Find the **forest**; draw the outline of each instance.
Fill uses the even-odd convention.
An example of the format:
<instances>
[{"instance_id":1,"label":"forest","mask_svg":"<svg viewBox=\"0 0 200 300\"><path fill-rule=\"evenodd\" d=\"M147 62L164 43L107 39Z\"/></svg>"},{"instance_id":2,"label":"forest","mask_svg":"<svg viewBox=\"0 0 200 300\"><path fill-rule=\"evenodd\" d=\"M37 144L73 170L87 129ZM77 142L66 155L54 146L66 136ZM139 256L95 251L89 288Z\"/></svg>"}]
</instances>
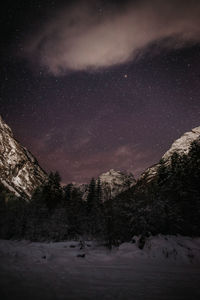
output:
<instances>
[{"instance_id":1,"label":"forest","mask_svg":"<svg viewBox=\"0 0 200 300\"><path fill-rule=\"evenodd\" d=\"M0 188L0 239L25 239L33 241L60 241L73 239L77 240L84 239L93 239L102 240L109 247L119 244L126 241L133 241L134 235L141 235L140 243L141 249L146 236L150 235L163 234L194 236L200 236L200 141L198 140L192 143L188 154L180 155L175 152L171 157L171 161L167 164L162 160L160 161L157 175L152 181L148 182L145 178L138 180L135 186L125 192L119 194L116 198L102 201L102 190L100 180L91 179L88 191L87 199L83 200L81 192L70 184L64 187L61 186L61 180L60 176L57 172L49 174L47 183L36 189L30 201L15 196L1 185Z\"/></svg>"}]
</instances>

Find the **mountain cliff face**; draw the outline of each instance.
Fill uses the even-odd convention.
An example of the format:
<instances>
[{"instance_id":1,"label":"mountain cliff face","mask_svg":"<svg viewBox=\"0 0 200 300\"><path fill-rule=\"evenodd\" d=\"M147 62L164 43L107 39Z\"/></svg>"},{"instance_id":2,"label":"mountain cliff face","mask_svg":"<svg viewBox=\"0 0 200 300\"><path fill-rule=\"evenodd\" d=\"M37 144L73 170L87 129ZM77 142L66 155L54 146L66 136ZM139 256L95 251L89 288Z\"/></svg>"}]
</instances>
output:
<instances>
[{"instance_id":1,"label":"mountain cliff face","mask_svg":"<svg viewBox=\"0 0 200 300\"><path fill-rule=\"evenodd\" d=\"M190 147L192 142L200 138L200 126L193 129L189 132L184 133L181 137L174 142L170 148L162 157L162 159L166 165L170 164L170 159L173 153L176 152L180 155L187 154L188 154ZM151 167L146 170L145 171L140 177L139 180L143 180L144 179L148 182L154 179L157 173L157 171L159 167L159 163Z\"/></svg>"},{"instance_id":2,"label":"mountain cliff face","mask_svg":"<svg viewBox=\"0 0 200 300\"><path fill-rule=\"evenodd\" d=\"M46 173L42 170L34 156L25 148L19 144L14 137L12 131L8 125L4 122L0 115L0 181L6 188L12 192L14 192L16 196L22 196L28 198L30 198L34 190L45 181L47 177Z\"/></svg>"},{"instance_id":3,"label":"mountain cliff face","mask_svg":"<svg viewBox=\"0 0 200 300\"><path fill-rule=\"evenodd\" d=\"M112 169L111 170L107 172L100 175L99 178L101 183L102 191L102 196L103 200L105 200L110 199L115 197L122 192L126 191L134 185L135 185L136 181L132 173L129 173L117 171L116 171Z\"/></svg>"},{"instance_id":4,"label":"mountain cliff face","mask_svg":"<svg viewBox=\"0 0 200 300\"><path fill-rule=\"evenodd\" d=\"M15 193L15 195L30 198L34 190L47 179L47 174L42 170L34 156L15 139L9 126L4 122L0 115L0 182L9 190ZM112 169L111 170L100 175L99 177L102 189L102 197L103 201L110 199L127 190L136 184L136 181L133 174L124 172L116 171ZM169 150L163 155L162 159L165 164L170 164L170 159L173 153L176 152L181 155L188 153L192 142L200 138L200 126L199 126L186 133L174 142ZM149 182L155 178L160 164L159 163L147 169L138 180L139 181ZM78 184L73 184L73 188L78 189L83 195L83 199L86 199L88 194L88 184L76 185ZM96 182L97 185L98 178Z\"/></svg>"},{"instance_id":5,"label":"mountain cliff face","mask_svg":"<svg viewBox=\"0 0 200 300\"><path fill-rule=\"evenodd\" d=\"M107 172L102 174L98 177L100 180L102 192L102 200L105 201L109 199L111 199L115 197L122 192L127 190L133 186L134 184L135 186L136 181L132 173L130 173L118 171L111 169L111 170ZM86 200L88 195L89 185L90 184L83 184L77 185L79 184L73 184L73 188L77 189L83 195L83 199ZM98 179L96 179L96 186L98 183Z\"/></svg>"}]
</instances>

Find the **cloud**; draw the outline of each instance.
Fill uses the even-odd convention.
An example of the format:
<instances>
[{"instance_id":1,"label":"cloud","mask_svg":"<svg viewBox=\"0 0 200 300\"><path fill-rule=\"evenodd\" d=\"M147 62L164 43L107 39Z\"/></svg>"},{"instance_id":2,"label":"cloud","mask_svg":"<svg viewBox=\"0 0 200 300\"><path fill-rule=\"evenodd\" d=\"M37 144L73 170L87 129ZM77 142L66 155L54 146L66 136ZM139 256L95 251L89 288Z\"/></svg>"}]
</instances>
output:
<instances>
[{"instance_id":1,"label":"cloud","mask_svg":"<svg viewBox=\"0 0 200 300\"><path fill-rule=\"evenodd\" d=\"M69 183L67 182L73 181L81 183L85 182L89 182L92 177L96 177L110 169L121 170L125 170L132 173L136 176L142 172L148 165L151 154L147 150L142 152L139 148L135 147L129 145L119 146L115 148L102 151L98 151L94 153L88 154L88 152L83 153L80 151L74 154L73 152L69 151L62 147L51 151L41 151L41 142L38 146L39 149L34 152L40 153L40 157L41 161L46 162L44 166L46 170L59 170L64 183Z\"/></svg>"},{"instance_id":2,"label":"cloud","mask_svg":"<svg viewBox=\"0 0 200 300\"><path fill-rule=\"evenodd\" d=\"M123 6L108 6L102 11L98 9L97 1L79 1L73 6L67 6L59 11L38 30L25 44L25 54L29 59L36 60L50 72L57 76L71 70L96 70L122 64L135 59L143 53L144 53L148 46L158 41L159 46L170 48L182 47L189 43L196 43L200 41L200 1L196 0L185 1L183 0L157 0L129 2Z\"/></svg>"},{"instance_id":3,"label":"cloud","mask_svg":"<svg viewBox=\"0 0 200 300\"><path fill-rule=\"evenodd\" d=\"M92 145L93 141L86 137L77 137L77 141L73 145L67 142L62 144L56 147L51 145L51 139L54 140L55 136L50 137L51 134L44 135L39 139L32 138L31 145L32 143L32 153L38 158L41 165L47 172L59 170L63 183L75 182L80 183L89 182L92 177L96 178L101 174L111 169L132 172L137 177L151 162L151 161L154 156L148 149L142 150L141 145L137 144L133 146L129 144L127 144L112 146L106 149L94 149L90 153L89 149ZM79 149L77 146L79 143Z\"/></svg>"}]
</instances>

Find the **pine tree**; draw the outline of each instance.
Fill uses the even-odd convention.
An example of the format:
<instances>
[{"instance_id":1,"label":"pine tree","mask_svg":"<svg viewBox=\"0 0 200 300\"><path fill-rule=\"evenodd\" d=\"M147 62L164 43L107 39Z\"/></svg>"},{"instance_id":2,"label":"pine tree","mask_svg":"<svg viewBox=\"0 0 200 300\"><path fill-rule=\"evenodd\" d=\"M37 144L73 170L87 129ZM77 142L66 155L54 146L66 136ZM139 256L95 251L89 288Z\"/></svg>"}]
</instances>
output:
<instances>
[{"instance_id":1,"label":"pine tree","mask_svg":"<svg viewBox=\"0 0 200 300\"><path fill-rule=\"evenodd\" d=\"M95 190L96 194L95 201L96 201L95 206L96 212L95 210L96 219L96 223L95 234L100 237L101 236L103 235L105 225L105 221L103 208L102 191L100 178L99 177L97 181L96 192Z\"/></svg>"},{"instance_id":2,"label":"pine tree","mask_svg":"<svg viewBox=\"0 0 200 300\"><path fill-rule=\"evenodd\" d=\"M94 209L95 208L96 196L96 185L95 180L93 177L90 182L89 187L87 199L87 211L88 215L90 215Z\"/></svg>"},{"instance_id":3,"label":"pine tree","mask_svg":"<svg viewBox=\"0 0 200 300\"><path fill-rule=\"evenodd\" d=\"M42 196L46 205L50 211L53 210L61 204L63 200L63 194L60 183L61 179L61 178L58 172L53 173L52 171L49 175L48 180L44 187L43 186L43 191Z\"/></svg>"},{"instance_id":4,"label":"pine tree","mask_svg":"<svg viewBox=\"0 0 200 300\"><path fill-rule=\"evenodd\" d=\"M97 201L101 206L102 202L102 193L101 182L100 178L98 178L97 182L96 193Z\"/></svg>"},{"instance_id":5,"label":"pine tree","mask_svg":"<svg viewBox=\"0 0 200 300\"><path fill-rule=\"evenodd\" d=\"M102 199L101 184L99 178L96 185L96 183L94 178L92 178L90 184L89 183L89 188L87 200L87 214L88 232L93 236L101 236L103 231L103 211Z\"/></svg>"}]
</instances>

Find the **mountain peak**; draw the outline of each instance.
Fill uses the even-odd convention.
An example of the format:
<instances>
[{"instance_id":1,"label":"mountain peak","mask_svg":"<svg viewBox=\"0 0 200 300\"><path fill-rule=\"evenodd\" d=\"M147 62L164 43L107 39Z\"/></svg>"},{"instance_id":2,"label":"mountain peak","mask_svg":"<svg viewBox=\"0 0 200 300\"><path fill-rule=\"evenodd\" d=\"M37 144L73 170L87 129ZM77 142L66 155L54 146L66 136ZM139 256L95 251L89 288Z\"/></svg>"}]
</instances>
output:
<instances>
[{"instance_id":1,"label":"mountain peak","mask_svg":"<svg viewBox=\"0 0 200 300\"><path fill-rule=\"evenodd\" d=\"M13 135L11 128L6 124L0 114L0 130L6 132L6 133L11 135L12 137Z\"/></svg>"},{"instance_id":2,"label":"mountain peak","mask_svg":"<svg viewBox=\"0 0 200 300\"><path fill-rule=\"evenodd\" d=\"M126 191L134 185L135 185L136 181L132 173L129 173L120 171L116 171L113 169L110 170L100 175L99 176L96 180L96 184L98 184L98 179L100 179L101 186L102 192L102 201L105 201L111 199L115 197L122 192ZM79 185L77 184L73 184L73 187L79 190L82 194L83 199L86 200L88 195L89 189L89 185L87 184L83 184Z\"/></svg>"},{"instance_id":3,"label":"mountain peak","mask_svg":"<svg viewBox=\"0 0 200 300\"><path fill-rule=\"evenodd\" d=\"M99 178L103 180L105 178L119 176L121 175L121 172L119 171L115 171L114 169L110 169L110 170L106 172L101 174L99 177Z\"/></svg>"},{"instance_id":4,"label":"mountain peak","mask_svg":"<svg viewBox=\"0 0 200 300\"><path fill-rule=\"evenodd\" d=\"M15 193L16 196L23 196L27 198L30 198L34 190L46 180L47 176L46 174L38 164L34 156L15 139L13 135L12 131L9 126L5 123L0 116L0 181L6 188Z\"/></svg>"},{"instance_id":5,"label":"mountain peak","mask_svg":"<svg viewBox=\"0 0 200 300\"><path fill-rule=\"evenodd\" d=\"M181 137L176 140L175 141L170 148L163 156L163 160L166 160L175 152L179 153L180 155L187 154L189 151L190 146L192 142L198 139L200 135L200 126L198 127L197 127L188 132L184 133Z\"/></svg>"},{"instance_id":6,"label":"mountain peak","mask_svg":"<svg viewBox=\"0 0 200 300\"><path fill-rule=\"evenodd\" d=\"M129 173L120 171L116 171L113 169L112 169L107 172L100 175L99 178L100 179L103 193L103 196L104 200L111 199L109 198L113 198L116 196L120 193L130 188L134 185L136 181L132 173Z\"/></svg>"},{"instance_id":7,"label":"mountain peak","mask_svg":"<svg viewBox=\"0 0 200 300\"><path fill-rule=\"evenodd\" d=\"M198 140L200 137L200 126L199 126L194 128L190 131L185 133L179 138L173 142L170 148L162 157L163 160L165 164L170 164L170 159L174 152L178 153L180 155L188 154L191 145L193 141ZM156 176L159 165L159 163L158 163L144 171L140 177L140 179L146 178L147 181L150 181Z\"/></svg>"},{"instance_id":8,"label":"mountain peak","mask_svg":"<svg viewBox=\"0 0 200 300\"><path fill-rule=\"evenodd\" d=\"M111 169L110 170L106 172L101 174L99 177L110 176L108 175L115 176L125 176L123 175L127 176L128 174L130 175L131 173L126 172L128 171L122 171Z\"/></svg>"}]
</instances>

